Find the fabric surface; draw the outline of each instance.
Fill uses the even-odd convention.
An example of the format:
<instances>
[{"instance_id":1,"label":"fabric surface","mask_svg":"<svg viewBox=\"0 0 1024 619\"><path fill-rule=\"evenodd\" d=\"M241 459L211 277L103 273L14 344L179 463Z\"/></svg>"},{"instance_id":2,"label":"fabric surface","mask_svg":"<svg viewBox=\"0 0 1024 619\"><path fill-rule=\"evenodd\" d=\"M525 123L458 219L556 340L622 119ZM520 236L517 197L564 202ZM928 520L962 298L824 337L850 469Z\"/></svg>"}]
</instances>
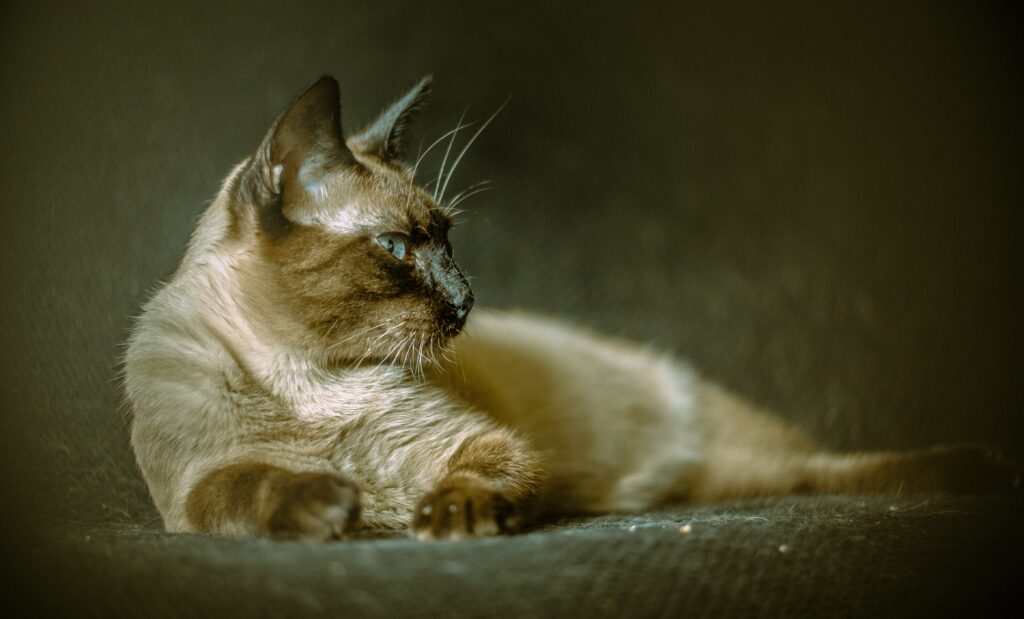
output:
<instances>
[{"instance_id":1,"label":"fabric surface","mask_svg":"<svg viewBox=\"0 0 1024 619\"><path fill-rule=\"evenodd\" d=\"M1021 501L1000 497L802 498L550 523L524 536L454 545L372 538L324 546L165 535L135 466L120 410L116 362L133 314L158 281L172 272L197 217L233 164L253 150L279 110L324 72L341 82L344 126L353 131L427 72L435 74L435 94L415 133L428 142L453 127L468 104L467 118L480 119L509 102L459 166L452 188L489 178L494 188L470 201L452 240L481 305L535 309L684 355L706 374L841 449L907 448L962 441L988 443L1024 461L1022 344L1020 147L1024 128L1019 16L1007 7L969 3L688 4L280 3L258 1L207 3L4 3L0 28L3 218L0 383L4 394L5 544L20 576L6 582L37 603L78 614L159 615L517 615L970 614L1021 605ZM429 181L438 161L428 160L419 179Z\"/></svg>"},{"instance_id":2,"label":"fabric surface","mask_svg":"<svg viewBox=\"0 0 1024 619\"><path fill-rule=\"evenodd\" d=\"M987 498L894 500L830 497L796 498L723 507L681 508L633 517L607 517L559 522L518 537L456 543L424 543L411 539L356 540L324 545L166 535L146 526L75 527L61 534L60 551L51 564L69 596L59 601L103 615L192 616L233 616L472 617L659 616L722 617L767 615L848 616L982 616L1021 610L1021 502Z\"/></svg>"}]
</instances>

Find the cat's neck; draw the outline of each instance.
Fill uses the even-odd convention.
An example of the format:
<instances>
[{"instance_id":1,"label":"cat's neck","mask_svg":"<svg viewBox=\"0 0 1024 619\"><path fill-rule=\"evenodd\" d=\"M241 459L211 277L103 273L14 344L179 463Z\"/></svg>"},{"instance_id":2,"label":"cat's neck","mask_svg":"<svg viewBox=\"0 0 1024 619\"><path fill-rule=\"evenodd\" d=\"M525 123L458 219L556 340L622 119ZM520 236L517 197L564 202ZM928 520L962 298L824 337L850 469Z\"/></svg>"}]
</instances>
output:
<instances>
[{"instance_id":1,"label":"cat's neck","mask_svg":"<svg viewBox=\"0 0 1024 619\"><path fill-rule=\"evenodd\" d=\"M202 283L197 288L203 290L205 310L201 318L206 327L232 359L238 370L252 386L286 404L298 417L311 418L356 414L353 404L368 393L413 381L408 369L391 365L354 365L339 362L316 352L312 347L285 341L268 321L260 319L261 310L250 306L236 275L244 266L245 254L210 254L195 267L195 271L184 275Z\"/></svg>"},{"instance_id":2,"label":"cat's neck","mask_svg":"<svg viewBox=\"0 0 1024 619\"><path fill-rule=\"evenodd\" d=\"M237 169L225 180L225 188L202 216L175 278L178 289L172 294L187 296L197 295L202 299L190 305L199 310L198 318L232 360L246 382L286 403L300 416L320 416L326 408L338 409L355 394L364 393L375 384L405 383L412 379L407 369L392 365L358 366L339 362L321 350L316 342L293 339L298 330L275 322L279 314L269 303L267 294L253 288L246 279L254 258L253 253L242 245L231 242L231 214L228 210L227 190Z\"/></svg>"}]
</instances>

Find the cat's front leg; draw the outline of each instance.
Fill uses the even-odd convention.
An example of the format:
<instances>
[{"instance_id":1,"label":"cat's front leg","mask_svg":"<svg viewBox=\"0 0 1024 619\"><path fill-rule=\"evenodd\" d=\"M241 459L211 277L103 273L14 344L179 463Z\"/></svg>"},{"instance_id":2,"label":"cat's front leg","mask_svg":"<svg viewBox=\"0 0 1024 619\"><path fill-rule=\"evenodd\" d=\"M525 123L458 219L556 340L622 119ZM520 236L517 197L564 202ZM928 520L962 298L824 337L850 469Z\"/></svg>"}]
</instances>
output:
<instances>
[{"instance_id":1,"label":"cat's front leg","mask_svg":"<svg viewBox=\"0 0 1024 619\"><path fill-rule=\"evenodd\" d=\"M192 528L198 532L259 536L280 539L305 539L320 541L339 538L357 525L359 516L359 490L353 483L336 474L320 472L299 472L260 462L242 462L220 468L207 475L189 492L185 512Z\"/></svg>"},{"instance_id":2,"label":"cat's front leg","mask_svg":"<svg viewBox=\"0 0 1024 619\"><path fill-rule=\"evenodd\" d=\"M465 440L448 464L447 474L436 487L419 501L413 517L412 529L418 540L458 539L516 532L527 517L541 487L544 475L538 460L522 440L503 430L492 430Z\"/></svg>"}]
</instances>

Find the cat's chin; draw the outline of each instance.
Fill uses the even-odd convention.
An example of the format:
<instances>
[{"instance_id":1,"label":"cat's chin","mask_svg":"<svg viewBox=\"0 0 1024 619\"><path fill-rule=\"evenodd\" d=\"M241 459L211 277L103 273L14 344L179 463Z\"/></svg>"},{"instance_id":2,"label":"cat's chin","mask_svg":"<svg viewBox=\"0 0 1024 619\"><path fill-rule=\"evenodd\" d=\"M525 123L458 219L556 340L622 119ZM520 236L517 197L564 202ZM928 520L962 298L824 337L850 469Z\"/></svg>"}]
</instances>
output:
<instances>
[{"instance_id":1,"label":"cat's chin","mask_svg":"<svg viewBox=\"0 0 1024 619\"><path fill-rule=\"evenodd\" d=\"M325 355L325 366L332 368L373 367L389 366L408 369L420 374L433 367L438 367L443 360L450 341L462 331L461 327L450 334L438 330L432 333L412 333L407 335L400 344L368 354L347 354L329 353Z\"/></svg>"}]
</instances>

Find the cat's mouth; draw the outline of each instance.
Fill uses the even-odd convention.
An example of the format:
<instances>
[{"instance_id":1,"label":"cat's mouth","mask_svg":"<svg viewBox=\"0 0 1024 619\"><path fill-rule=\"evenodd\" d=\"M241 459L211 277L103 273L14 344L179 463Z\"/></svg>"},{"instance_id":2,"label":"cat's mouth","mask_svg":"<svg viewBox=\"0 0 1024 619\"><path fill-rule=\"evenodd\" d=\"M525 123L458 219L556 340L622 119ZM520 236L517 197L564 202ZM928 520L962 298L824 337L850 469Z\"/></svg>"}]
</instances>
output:
<instances>
[{"instance_id":1,"label":"cat's mouth","mask_svg":"<svg viewBox=\"0 0 1024 619\"><path fill-rule=\"evenodd\" d=\"M449 339L458 335L464 328L471 310L474 304L474 297L470 292L461 303L457 305L451 303L440 318L439 323L438 330L445 338Z\"/></svg>"},{"instance_id":2,"label":"cat's mouth","mask_svg":"<svg viewBox=\"0 0 1024 619\"><path fill-rule=\"evenodd\" d=\"M406 337L406 348L398 357L398 365L410 368L422 374L424 369L439 366L445 356L449 343L464 330L475 300L471 292L467 290L465 296L456 303L446 303L444 307L436 316L432 325L410 330Z\"/></svg>"}]
</instances>

